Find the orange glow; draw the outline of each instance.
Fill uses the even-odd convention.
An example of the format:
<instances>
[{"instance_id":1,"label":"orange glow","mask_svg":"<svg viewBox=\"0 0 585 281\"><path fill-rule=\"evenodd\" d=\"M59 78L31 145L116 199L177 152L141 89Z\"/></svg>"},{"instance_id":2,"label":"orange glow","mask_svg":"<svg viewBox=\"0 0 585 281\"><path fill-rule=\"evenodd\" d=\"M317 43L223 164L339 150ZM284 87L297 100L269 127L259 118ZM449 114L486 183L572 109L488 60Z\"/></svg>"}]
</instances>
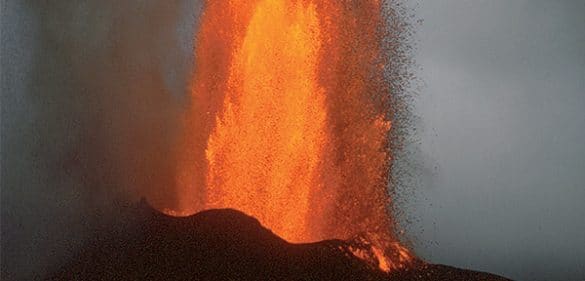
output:
<instances>
[{"instance_id":1,"label":"orange glow","mask_svg":"<svg viewBox=\"0 0 585 281\"><path fill-rule=\"evenodd\" d=\"M241 210L267 223L274 232L291 241L304 241L314 238L309 236L306 222L309 215L309 200L312 188L318 186L317 176L325 140L325 122L326 112L323 93L317 82L317 59L320 42L318 21L314 6L297 4L285 5L284 1L260 1L257 6L248 26L240 47L235 50L228 78L228 87L222 111L218 116L215 127L209 138L206 154L208 163L206 208L220 208L229 207Z\"/></svg>"},{"instance_id":2,"label":"orange glow","mask_svg":"<svg viewBox=\"0 0 585 281\"><path fill-rule=\"evenodd\" d=\"M196 69L192 84L192 103L185 116L184 133L179 151L176 198L171 214L188 214L210 208L234 208L253 216L278 235L291 242L310 242L328 239L351 239L361 235L371 243L372 255L380 268L387 271L407 264L412 258L411 253L397 242L388 208L390 201L387 184L391 156L388 147L388 133L392 124L387 118L388 85L383 76L384 61L380 43L384 22L379 1L273 0L207 1L197 38Z\"/></svg>"}]
</instances>

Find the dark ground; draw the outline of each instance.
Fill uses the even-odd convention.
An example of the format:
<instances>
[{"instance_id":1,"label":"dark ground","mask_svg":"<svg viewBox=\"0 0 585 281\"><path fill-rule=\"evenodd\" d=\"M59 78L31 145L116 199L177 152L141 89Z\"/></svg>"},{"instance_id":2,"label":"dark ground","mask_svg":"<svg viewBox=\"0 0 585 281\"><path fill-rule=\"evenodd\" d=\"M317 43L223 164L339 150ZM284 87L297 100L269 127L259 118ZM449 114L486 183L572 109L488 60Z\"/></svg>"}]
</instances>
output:
<instances>
[{"instance_id":1,"label":"dark ground","mask_svg":"<svg viewBox=\"0 0 585 281\"><path fill-rule=\"evenodd\" d=\"M169 217L153 209L143 202L122 213L117 222L97 231L94 239L57 273L48 280L508 280L491 274L459 269L442 265L434 265L421 263L407 270L387 274L353 256L348 249L349 243L339 240L331 240L306 244L290 244L260 225L257 220L240 212L231 209L205 211L188 217Z\"/></svg>"}]
</instances>

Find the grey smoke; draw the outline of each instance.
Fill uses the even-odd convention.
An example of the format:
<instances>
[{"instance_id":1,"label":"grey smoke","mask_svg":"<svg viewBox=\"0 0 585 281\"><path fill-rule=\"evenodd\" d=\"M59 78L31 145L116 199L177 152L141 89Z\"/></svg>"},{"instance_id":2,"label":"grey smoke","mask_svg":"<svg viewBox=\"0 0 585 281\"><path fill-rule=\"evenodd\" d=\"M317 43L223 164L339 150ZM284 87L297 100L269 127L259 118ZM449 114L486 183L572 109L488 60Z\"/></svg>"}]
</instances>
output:
<instances>
[{"instance_id":1,"label":"grey smoke","mask_svg":"<svg viewBox=\"0 0 585 281\"><path fill-rule=\"evenodd\" d=\"M114 202L126 202L148 192L164 193L170 186L173 161L169 157L176 131L178 114L185 103L187 86L186 80L191 70L192 60L193 31L201 4L195 1L1 1L2 43L1 63L2 71L2 148L1 206L2 216L2 280L28 280L41 277L63 263L85 239L98 220L108 220L108 210Z\"/></svg>"}]
</instances>

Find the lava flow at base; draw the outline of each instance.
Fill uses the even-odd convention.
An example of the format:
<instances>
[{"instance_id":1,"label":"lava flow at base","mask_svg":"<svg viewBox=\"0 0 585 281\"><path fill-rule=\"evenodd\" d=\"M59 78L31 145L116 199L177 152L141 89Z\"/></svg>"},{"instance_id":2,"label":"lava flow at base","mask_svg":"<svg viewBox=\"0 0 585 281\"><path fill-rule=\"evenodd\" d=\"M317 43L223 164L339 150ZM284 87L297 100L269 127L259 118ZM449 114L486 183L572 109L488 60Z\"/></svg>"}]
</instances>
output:
<instances>
[{"instance_id":1,"label":"lava flow at base","mask_svg":"<svg viewBox=\"0 0 585 281\"><path fill-rule=\"evenodd\" d=\"M389 147L391 88L385 73L388 59L384 47L388 34L382 4L377 0L353 1L301 0L247 0L243 1L207 1L196 38L195 69L192 80L191 103L184 117L184 132L179 146L175 202L166 209L171 214L192 214L206 209L233 208L252 216L276 234L291 242L309 242L331 239L355 240L370 244L378 266L386 271L402 267L413 259L411 253L397 241L389 208L391 201L388 189L389 174L392 155ZM354 255L368 259L368 254L355 251Z\"/></svg>"}]
</instances>

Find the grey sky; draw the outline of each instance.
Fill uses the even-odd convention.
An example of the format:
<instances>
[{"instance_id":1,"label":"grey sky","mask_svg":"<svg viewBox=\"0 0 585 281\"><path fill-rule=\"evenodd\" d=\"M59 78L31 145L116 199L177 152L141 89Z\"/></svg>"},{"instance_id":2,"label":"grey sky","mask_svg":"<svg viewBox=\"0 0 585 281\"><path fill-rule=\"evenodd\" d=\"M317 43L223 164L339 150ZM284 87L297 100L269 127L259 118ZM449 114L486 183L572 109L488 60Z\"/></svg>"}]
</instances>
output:
<instances>
[{"instance_id":1,"label":"grey sky","mask_svg":"<svg viewBox=\"0 0 585 281\"><path fill-rule=\"evenodd\" d=\"M425 82L415 106L419 119L420 153L424 164L421 172L427 179L422 181L407 213L415 220L408 230L418 244L418 253L432 261L495 272L521 280L580 280L585 278L585 18L585 1L493 0L438 0L411 1L416 10L416 15L425 21L417 31L418 47L416 58L422 70L417 74Z\"/></svg>"},{"instance_id":2,"label":"grey sky","mask_svg":"<svg viewBox=\"0 0 585 281\"><path fill-rule=\"evenodd\" d=\"M419 144L413 146L417 171L416 189L404 193L405 215L413 221L407 226L407 235L412 238L418 254L429 261L493 272L521 280L585 280L585 15L585 0L407 0L423 23L417 30L418 50L415 57L421 69L417 74L424 83L415 103ZM190 68L192 26L199 12L197 1L172 2L155 0L137 1L36 1L2 0L1 20L2 36L1 64L2 188L2 275L8 279L29 280L48 271L82 241L91 225L86 216L102 202L116 198L111 191L139 186L157 180L144 175L168 148L185 88L184 75Z\"/></svg>"}]
</instances>

